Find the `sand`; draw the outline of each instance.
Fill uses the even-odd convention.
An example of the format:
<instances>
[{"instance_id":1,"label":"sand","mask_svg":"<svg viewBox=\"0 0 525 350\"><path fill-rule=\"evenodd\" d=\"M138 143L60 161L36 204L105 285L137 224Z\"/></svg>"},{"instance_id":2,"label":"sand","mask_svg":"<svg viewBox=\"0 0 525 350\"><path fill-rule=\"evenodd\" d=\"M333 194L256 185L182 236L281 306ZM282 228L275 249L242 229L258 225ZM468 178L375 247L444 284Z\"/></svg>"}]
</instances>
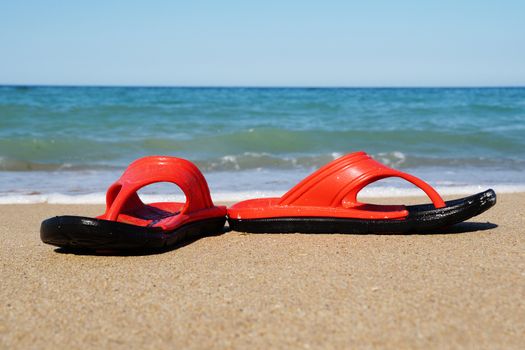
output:
<instances>
[{"instance_id":1,"label":"sand","mask_svg":"<svg viewBox=\"0 0 525 350\"><path fill-rule=\"evenodd\" d=\"M525 194L499 195L497 206L452 232L427 235L261 235L232 232L203 239L162 254L139 256L99 256L70 254L41 243L38 230L42 219L59 214L94 215L103 211L100 206L78 205L0 205L0 257L1 279L0 346L7 349L106 348L317 348L507 348L522 348L525 343Z\"/></svg>"}]
</instances>

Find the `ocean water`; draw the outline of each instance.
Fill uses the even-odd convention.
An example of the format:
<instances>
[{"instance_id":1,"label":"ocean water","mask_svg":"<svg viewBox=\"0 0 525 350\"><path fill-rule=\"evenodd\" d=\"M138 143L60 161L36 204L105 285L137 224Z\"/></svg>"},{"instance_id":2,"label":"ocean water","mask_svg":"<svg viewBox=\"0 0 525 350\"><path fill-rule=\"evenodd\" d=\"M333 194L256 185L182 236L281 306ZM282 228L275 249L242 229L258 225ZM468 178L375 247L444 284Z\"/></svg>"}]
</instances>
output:
<instances>
[{"instance_id":1,"label":"ocean water","mask_svg":"<svg viewBox=\"0 0 525 350\"><path fill-rule=\"evenodd\" d=\"M307 89L303 88L173 88L99 87L5 87L0 87L0 202L103 202L104 191L120 174L129 162L141 156L158 154L182 157L195 162L206 175L214 198L218 200L235 200L256 196L280 195L313 170L346 153L363 150L386 164L423 178L445 193L470 193L490 187L500 191L525 191L525 88L362 88ZM365 194L376 196L415 194L419 191L399 180L387 180L371 187ZM142 189L143 196L170 198L181 193L165 184Z\"/></svg>"}]
</instances>

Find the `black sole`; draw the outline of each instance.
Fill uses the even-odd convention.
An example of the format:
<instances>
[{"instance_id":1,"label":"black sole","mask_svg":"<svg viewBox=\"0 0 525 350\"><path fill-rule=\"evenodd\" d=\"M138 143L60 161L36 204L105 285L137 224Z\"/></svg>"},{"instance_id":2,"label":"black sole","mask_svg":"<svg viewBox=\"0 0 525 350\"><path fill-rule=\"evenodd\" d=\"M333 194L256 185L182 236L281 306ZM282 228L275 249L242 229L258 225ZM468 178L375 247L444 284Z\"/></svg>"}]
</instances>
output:
<instances>
[{"instance_id":1,"label":"black sole","mask_svg":"<svg viewBox=\"0 0 525 350\"><path fill-rule=\"evenodd\" d=\"M194 240L206 236L216 235L224 232L225 217L202 220L184 225L172 231L167 231L154 227L144 227L112 221L85 217L71 216L58 216L42 221L40 232L41 240L45 243L64 248L102 250L129 250L160 249L175 245L190 240Z\"/></svg>"},{"instance_id":2,"label":"black sole","mask_svg":"<svg viewBox=\"0 0 525 350\"><path fill-rule=\"evenodd\" d=\"M240 220L228 218L230 228L235 231L255 233L333 233L356 234L371 234L420 233L450 226L461 222L480 214L496 204L496 193L490 188L489 190L464 198L446 202L446 207L437 209L431 204L406 206L409 214L405 220L374 220L319 217L288 217L253 219Z\"/></svg>"}]
</instances>

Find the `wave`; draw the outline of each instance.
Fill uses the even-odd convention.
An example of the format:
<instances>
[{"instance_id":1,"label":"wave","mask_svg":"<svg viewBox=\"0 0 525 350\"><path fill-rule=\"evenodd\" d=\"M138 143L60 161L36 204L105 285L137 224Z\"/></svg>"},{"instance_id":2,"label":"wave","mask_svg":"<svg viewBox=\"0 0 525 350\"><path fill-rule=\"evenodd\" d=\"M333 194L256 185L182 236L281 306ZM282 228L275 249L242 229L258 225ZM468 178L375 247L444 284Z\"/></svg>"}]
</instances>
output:
<instances>
[{"instance_id":1,"label":"wave","mask_svg":"<svg viewBox=\"0 0 525 350\"><path fill-rule=\"evenodd\" d=\"M0 157L0 171L24 172L39 171L53 172L58 171L73 171L96 170L117 170L122 168L115 165L108 165L92 163L84 164L78 164L66 162L62 163L57 163L49 162L51 163L37 162L4 157Z\"/></svg>"},{"instance_id":2,"label":"wave","mask_svg":"<svg viewBox=\"0 0 525 350\"><path fill-rule=\"evenodd\" d=\"M258 169L305 169L309 170L318 168L344 155L343 151L319 154L296 154L280 155L264 152L244 152L210 158L193 160L200 169L205 172L236 171ZM400 151L391 152L384 152L372 153L371 156L383 164L400 169L414 169L422 167L427 167L449 169L460 167L492 168L512 170L525 170L525 159L503 158L471 157L466 158L458 157L440 157L408 155ZM99 170L122 171L132 159L127 162L117 162L113 164L107 164L95 161L83 163L76 163L70 162L56 163L36 162L4 157L0 157L0 171L24 172L39 171L51 171L55 172L72 171Z\"/></svg>"},{"instance_id":3,"label":"wave","mask_svg":"<svg viewBox=\"0 0 525 350\"><path fill-rule=\"evenodd\" d=\"M278 156L267 153L245 152L241 154L224 156L220 158L197 162L198 166L205 171L234 171L256 169L313 169L318 168L344 155L344 153L334 152L328 154L314 155ZM392 167L400 167L406 162L406 156L401 152L395 151L393 152L381 152L372 156L381 162Z\"/></svg>"},{"instance_id":4,"label":"wave","mask_svg":"<svg viewBox=\"0 0 525 350\"><path fill-rule=\"evenodd\" d=\"M517 125L514 131L508 130L491 133L481 131L477 132L462 131L448 132L437 130L345 130L338 131L316 130L287 130L276 128L250 128L243 130L211 134L206 132L195 135L187 134L155 137L121 133L115 128L114 135L108 131L104 134L87 136L72 137L58 134L50 138L40 136L4 137L0 139L0 157L42 163L62 161L70 163L81 162L92 162L121 163L140 156L150 154L166 154L188 156L197 159L244 153L266 153L278 156L293 154L328 154L334 152L345 153L355 150L364 149L373 153L397 150L406 154L425 155L438 158L452 154L456 156L514 157L523 159L523 150L525 146L523 131Z\"/></svg>"}]
</instances>

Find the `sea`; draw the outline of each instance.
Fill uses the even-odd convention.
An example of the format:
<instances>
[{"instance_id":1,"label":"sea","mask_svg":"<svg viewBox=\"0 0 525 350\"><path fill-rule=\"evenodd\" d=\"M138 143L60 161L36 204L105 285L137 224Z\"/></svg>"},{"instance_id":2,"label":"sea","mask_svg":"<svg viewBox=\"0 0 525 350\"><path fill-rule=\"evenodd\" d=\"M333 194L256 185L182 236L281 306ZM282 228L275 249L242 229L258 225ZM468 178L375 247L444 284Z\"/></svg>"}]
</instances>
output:
<instances>
[{"instance_id":1,"label":"sea","mask_svg":"<svg viewBox=\"0 0 525 350\"><path fill-rule=\"evenodd\" d=\"M153 87L86 87L0 86L0 203L103 203L105 191L134 159L149 155L169 155L191 160L201 169L207 179L214 201L235 201L253 197L280 196L304 177L326 163L350 152L365 151L381 162L424 179L444 194L456 195L469 194L492 188L501 193L525 191L525 88L245 88ZM363 196L380 197L422 194L420 190L398 179L386 179L363 189ZM146 200L170 200L182 196L178 187L159 183L142 189L139 194Z\"/></svg>"}]
</instances>

